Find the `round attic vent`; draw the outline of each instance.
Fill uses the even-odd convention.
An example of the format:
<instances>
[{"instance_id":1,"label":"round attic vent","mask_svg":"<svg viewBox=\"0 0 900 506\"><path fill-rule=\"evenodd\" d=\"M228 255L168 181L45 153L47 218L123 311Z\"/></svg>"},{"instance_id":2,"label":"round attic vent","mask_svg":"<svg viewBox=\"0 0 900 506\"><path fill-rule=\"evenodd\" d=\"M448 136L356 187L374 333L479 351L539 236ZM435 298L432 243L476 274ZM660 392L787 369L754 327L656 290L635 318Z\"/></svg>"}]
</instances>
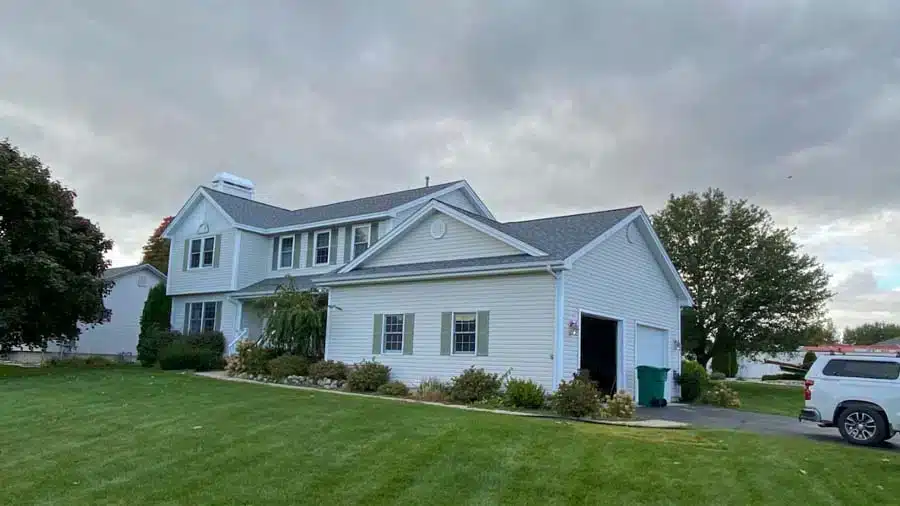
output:
<instances>
[{"instance_id":1,"label":"round attic vent","mask_svg":"<svg viewBox=\"0 0 900 506\"><path fill-rule=\"evenodd\" d=\"M627 228L626 233L626 237L629 243L635 243L637 240L637 236L639 233L635 224L631 223Z\"/></svg>"},{"instance_id":2,"label":"round attic vent","mask_svg":"<svg viewBox=\"0 0 900 506\"><path fill-rule=\"evenodd\" d=\"M446 225L443 220L438 219L431 223L430 232L431 236L435 239L440 239L445 235L446 231Z\"/></svg>"}]
</instances>

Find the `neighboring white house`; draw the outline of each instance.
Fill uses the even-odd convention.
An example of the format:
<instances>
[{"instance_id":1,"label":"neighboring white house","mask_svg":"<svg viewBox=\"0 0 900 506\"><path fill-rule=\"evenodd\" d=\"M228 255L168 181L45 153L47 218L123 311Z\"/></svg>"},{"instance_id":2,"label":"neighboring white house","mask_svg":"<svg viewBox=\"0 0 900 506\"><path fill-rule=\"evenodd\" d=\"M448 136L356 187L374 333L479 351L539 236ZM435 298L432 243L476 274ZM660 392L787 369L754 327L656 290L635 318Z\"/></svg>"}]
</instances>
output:
<instances>
[{"instance_id":1,"label":"neighboring white house","mask_svg":"<svg viewBox=\"0 0 900 506\"><path fill-rule=\"evenodd\" d=\"M111 311L110 321L91 327L84 326L78 340L74 345L61 348L51 341L46 350L29 351L25 350L12 351L9 358L14 361L29 362L38 362L43 358L60 354L73 355L94 355L112 357L123 355L130 361L136 354L140 317L149 291L153 286L166 281L166 276L148 263L123 267L109 268L104 272L104 278L114 282L112 290L104 299L104 306Z\"/></svg>"},{"instance_id":2,"label":"neighboring white house","mask_svg":"<svg viewBox=\"0 0 900 506\"><path fill-rule=\"evenodd\" d=\"M231 348L238 339L260 335L262 322L245 301L272 293L288 273L299 288L319 287L329 291L329 305L325 358L351 363L370 358L391 365L393 377L412 385L429 376L446 380L472 365L494 372L533 379L551 390L583 368L606 389L636 390L635 366L645 364L680 370L680 309L693 302L641 207L636 207L518 222L499 223L465 180L291 211L254 201L252 182L226 174L217 174L211 188L199 187L174 218L163 235L172 240L167 291L173 297L172 326L181 331L221 329ZM675 388L671 373L666 395L671 398Z\"/></svg>"}]
</instances>

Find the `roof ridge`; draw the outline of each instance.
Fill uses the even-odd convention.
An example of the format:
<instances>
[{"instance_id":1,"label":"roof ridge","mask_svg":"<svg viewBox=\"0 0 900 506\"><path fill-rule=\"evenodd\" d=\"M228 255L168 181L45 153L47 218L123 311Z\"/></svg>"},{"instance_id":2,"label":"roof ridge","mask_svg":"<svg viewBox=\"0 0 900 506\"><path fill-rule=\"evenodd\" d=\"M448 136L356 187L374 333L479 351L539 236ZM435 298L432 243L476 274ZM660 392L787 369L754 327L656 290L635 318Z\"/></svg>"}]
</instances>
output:
<instances>
[{"instance_id":1,"label":"roof ridge","mask_svg":"<svg viewBox=\"0 0 900 506\"><path fill-rule=\"evenodd\" d=\"M618 208L596 211L591 211L569 214L568 214L523 220L503 222L500 224L515 224L549 220L582 216L592 214L600 214L618 211L629 210L636 210L643 207L639 205L637 206L627 206Z\"/></svg>"},{"instance_id":2,"label":"roof ridge","mask_svg":"<svg viewBox=\"0 0 900 506\"><path fill-rule=\"evenodd\" d=\"M247 198L218 190L205 186L201 185L202 189L213 191L213 192L235 198L256 204L262 205L287 212L293 212L289 209L285 208L271 204L265 202Z\"/></svg>"},{"instance_id":3,"label":"roof ridge","mask_svg":"<svg viewBox=\"0 0 900 506\"><path fill-rule=\"evenodd\" d=\"M401 190L364 196L351 199L335 201L330 203L311 206L289 210L292 212L298 212L306 210L340 204L344 204L367 199L381 197L428 188L442 189L447 187L464 181L463 179L434 185L417 187Z\"/></svg>"}]
</instances>

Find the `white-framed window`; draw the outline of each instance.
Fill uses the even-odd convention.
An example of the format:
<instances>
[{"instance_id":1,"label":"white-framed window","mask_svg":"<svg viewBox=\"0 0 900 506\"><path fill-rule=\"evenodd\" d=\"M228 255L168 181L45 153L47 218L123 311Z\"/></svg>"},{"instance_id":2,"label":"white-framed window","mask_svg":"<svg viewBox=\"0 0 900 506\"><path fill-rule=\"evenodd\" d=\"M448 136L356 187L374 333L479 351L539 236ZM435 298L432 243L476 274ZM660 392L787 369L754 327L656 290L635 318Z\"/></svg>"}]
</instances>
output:
<instances>
[{"instance_id":1,"label":"white-framed window","mask_svg":"<svg viewBox=\"0 0 900 506\"><path fill-rule=\"evenodd\" d=\"M293 235L281 236L279 242L279 269L293 268L293 262L295 243L295 239Z\"/></svg>"},{"instance_id":2,"label":"white-framed window","mask_svg":"<svg viewBox=\"0 0 900 506\"><path fill-rule=\"evenodd\" d=\"M190 241L190 257L188 265L189 269L204 268L212 267L214 262L215 236L194 239Z\"/></svg>"},{"instance_id":3,"label":"white-framed window","mask_svg":"<svg viewBox=\"0 0 900 506\"><path fill-rule=\"evenodd\" d=\"M194 302L189 304L189 314L185 316L189 318L189 323L187 329L189 333L196 333L215 330L216 312L216 302Z\"/></svg>"},{"instance_id":4,"label":"white-framed window","mask_svg":"<svg viewBox=\"0 0 900 506\"><path fill-rule=\"evenodd\" d=\"M145 275L139 275L137 281L137 285L140 287L146 287L147 285L147 276Z\"/></svg>"},{"instance_id":5,"label":"white-framed window","mask_svg":"<svg viewBox=\"0 0 900 506\"><path fill-rule=\"evenodd\" d=\"M362 225L357 225L353 226L352 231L353 242L352 243L353 258L357 257L366 251L370 247L371 228L371 224L366 224Z\"/></svg>"},{"instance_id":6,"label":"white-framed window","mask_svg":"<svg viewBox=\"0 0 900 506\"><path fill-rule=\"evenodd\" d=\"M475 354L476 350L477 328L477 316L475 312L470 312L466 313L453 313L453 354Z\"/></svg>"},{"instance_id":7,"label":"white-framed window","mask_svg":"<svg viewBox=\"0 0 900 506\"><path fill-rule=\"evenodd\" d=\"M383 353L403 353L404 314L385 314L383 321Z\"/></svg>"},{"instance_id":8,"label":"white-framed window","mask_svg":"<svg viewBox=\"0 0 900 506\"><path fill-rule=\"evenodd\" d=\"M316 232L314 235L314 265L324 265L329 264L330 257L331 235L330 230Z\"/></svg>"}]
</instances>

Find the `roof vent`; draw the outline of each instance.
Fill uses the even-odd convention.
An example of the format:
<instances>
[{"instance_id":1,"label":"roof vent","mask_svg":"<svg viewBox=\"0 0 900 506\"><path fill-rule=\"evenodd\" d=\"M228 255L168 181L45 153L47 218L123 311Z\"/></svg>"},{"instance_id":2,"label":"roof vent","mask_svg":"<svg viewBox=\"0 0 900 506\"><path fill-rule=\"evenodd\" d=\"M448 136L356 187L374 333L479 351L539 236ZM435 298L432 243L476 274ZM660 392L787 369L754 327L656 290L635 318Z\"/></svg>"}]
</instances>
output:
<instances>
[{"instance_id":1,"label":"roof vent","mask_svg":"<svg viewBox=\"0 0 900 506\"><path fill-rule=\"evenodd\" d=\"M216 190L225 193L252 200L254 197L254 185L252 181L240 177L226 172L220 172L214 176L211 187Z\"/></svg>"}]
</instances>

